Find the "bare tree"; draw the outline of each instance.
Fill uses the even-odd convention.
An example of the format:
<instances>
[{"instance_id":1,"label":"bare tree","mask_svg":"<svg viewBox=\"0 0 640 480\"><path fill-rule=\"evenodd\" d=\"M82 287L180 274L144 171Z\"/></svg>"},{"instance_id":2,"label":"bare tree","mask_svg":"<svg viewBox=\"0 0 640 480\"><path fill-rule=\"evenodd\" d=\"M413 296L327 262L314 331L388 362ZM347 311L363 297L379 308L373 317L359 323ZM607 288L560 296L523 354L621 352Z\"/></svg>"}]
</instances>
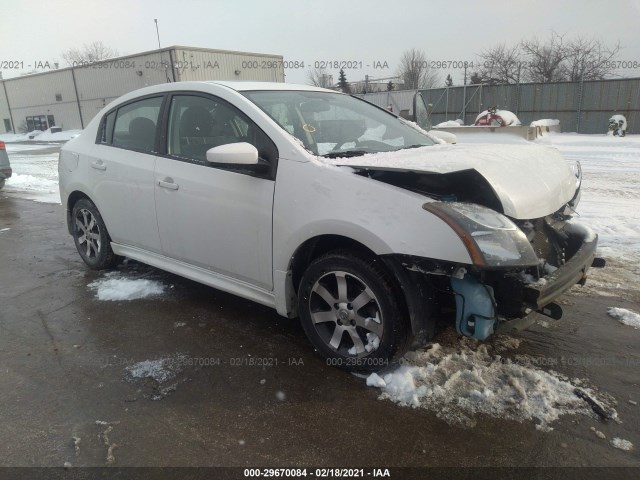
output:
<instances>
[{"instance_id":1,"label":"bare tree","mask_svg":"<svg viewBox=\"0 0 640 480\"><path fill-rule=\"evenodd\" d=\"M600 80L612 75L615 69L615 63L614 61L621 49L619 42L612 46L608 46L601 41L596 39L588 39L580 37L568 43L566 59L563 66L565 79L570 81L591 80Z\"/></svg>"},{"instance_id":2,"label":"bare tree","mask_svg":"<svg viewBox=\"0 0 640 480\"><path fill-rule=\"evenodd\" d=\"M86 63L91 63L113 58L118 56L118 51L104 45L102 41L95 41L89 44L84 44L82 48L72 48L62 53L62 57L66 62L70 66Z\"/></svg>"},{"instance_id":3,"label":"bare tree","mask_svg":"<svg viewBox=\"0 0 640 480\"><path fill-rule=\"evenodd\" d=\"M481 68L479 73L482 83L493 84L511 84L521 82L523 75L524 65L522 52L519 45L509 48L504 44L500 45L484 51L479 55L481 63Z\"/></svg>"},{"instance_id":4,"label":"bare tree","mask_svg":"<svg viewBox=\"0 0 640 480\"><path fill-rule=\"evenodd\" d=\"M610 47L597 39L580 38L569 40L553 31L549 39L542 41L536 38L522 41L514 47L508 47L504 44L494 47L479 54L481 65L480 76L483 83L495 84L516 83L523 81L539 82L543 83L563 81L596 80L611 76L615 70L615 60L621 48L618 43Z\"/></svg>"},{"instance_id":5,"label":"bare tree","mask_svg":"<svg viewBox=\"0 0 640 480\"><path fill-rule=\"evenodd\" d=\"M315 69L309 70L307 76L308 84L319 87L324 88L333 88L333 76L327 73L326 69L320 68L313 68Z\"/></svg>"},{"instance_id":6,"label":"bare tree","mask_svg":"<svg viewBox=\"0 0 640 480\"><path fill-rule=\"evenodd\" d=\"M439 77L438 72L430 68L430 63L424 51L416 48L412 48L404 51L401 57L397 74L403 80L405 89L421 89L432 88L439 84Z\"/></svg>"},{"instance_id":7,"label":"bare tree","mask_svg":"<svg viewBox=\"0 0 640 480\"><path fill-rule=\"evenodd\" d=\"M564 80L565 72L564 63L567 57L567 46L564 42L564 37L552 31L550 39L544 43L536 38L522 41L520 45L525 63L525 75L527 81L543 83L555 82Z\"/></svg>"}]
</instances>

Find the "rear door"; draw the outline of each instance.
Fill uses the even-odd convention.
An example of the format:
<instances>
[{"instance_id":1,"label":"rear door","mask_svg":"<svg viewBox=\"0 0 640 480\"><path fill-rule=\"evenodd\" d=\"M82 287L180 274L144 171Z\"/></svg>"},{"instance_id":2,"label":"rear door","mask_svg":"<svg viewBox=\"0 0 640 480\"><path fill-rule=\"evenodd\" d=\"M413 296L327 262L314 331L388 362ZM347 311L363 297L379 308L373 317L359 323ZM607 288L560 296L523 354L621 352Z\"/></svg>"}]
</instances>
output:
<instances>
[{"instance_id":1,"label":"rear door","mask_svg":"<svg viewBox=\"0 0 640 480\"><path fill-rule=\"evenodd\" d=\"M159 253L161 249L155 213L154 184L155 148L158 131L157 127L164 96L154 96L132 101L104 115L96 145L91 150L88 160L89 179L91 183L92 199L96 204L114 242L141 248Z\"/></svg>"},{"instance_id":2,"label":"rear door","mask_svg":"<svg viewBox=\"0 0 640 480\"><path fill-rule=\"evenodd\" d=\"M268 290L272 290L272 212L277 149L271 140L245 115L226 101L210 95L174 94L167 103L167 142L166 155L157 156L155 176L156 211L163 252L166 256L234 278ZM258 148L260 157L270 162L274 168L268 173L259 175L252 171L212 164L206 161L206 151L215 146L238 142L249 142Z\"/></svg>"}]
</instances>

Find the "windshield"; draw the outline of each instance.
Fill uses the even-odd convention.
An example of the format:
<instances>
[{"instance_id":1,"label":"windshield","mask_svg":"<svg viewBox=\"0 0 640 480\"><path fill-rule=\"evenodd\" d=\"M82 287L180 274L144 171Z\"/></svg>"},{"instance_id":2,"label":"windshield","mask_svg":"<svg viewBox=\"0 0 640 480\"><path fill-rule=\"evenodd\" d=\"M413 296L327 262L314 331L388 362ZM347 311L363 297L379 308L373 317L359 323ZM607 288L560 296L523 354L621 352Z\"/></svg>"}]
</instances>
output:
<instances>
[{"instance_id":1,"label":"windshield","mask_svg":"<svg viewBox=\"0 0 640 480\"><path fill-rule=\"evenodd\" d=\"M299 139L309 151L315 154L330 157L362 155L366 153L384 152L430 145L435 143L430 137L408 125L402 120L371 104L357 98L342 94L326 92L294 91L253 91L243 93L285 130Z\"/></svg>"}]
</instances>

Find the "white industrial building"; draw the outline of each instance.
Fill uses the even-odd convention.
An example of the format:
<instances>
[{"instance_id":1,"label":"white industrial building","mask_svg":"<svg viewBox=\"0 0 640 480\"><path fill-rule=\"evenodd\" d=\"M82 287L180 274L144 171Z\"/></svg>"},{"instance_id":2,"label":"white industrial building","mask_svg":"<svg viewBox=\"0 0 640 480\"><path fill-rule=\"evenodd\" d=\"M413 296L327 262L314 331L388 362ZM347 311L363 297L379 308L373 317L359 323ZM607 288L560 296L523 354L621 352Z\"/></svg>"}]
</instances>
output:
<instances>
[{"instance_id":1,"label":"white industrial building","mask_svg":"<svg viewBox=\"0 0 640 480\"><path fill-rule=\"evenodd\" d=\"M17 133L23 126L29 131L46 129L54 125L66 130L83 128L108 103L121 95L142 87L168 82L203 80L240 80L284 82L283 56L275 55L175 46L165 48L111 59L101 62L58 69L47 72L0 80L0 133Z\"/></svg>"}]
</instances>

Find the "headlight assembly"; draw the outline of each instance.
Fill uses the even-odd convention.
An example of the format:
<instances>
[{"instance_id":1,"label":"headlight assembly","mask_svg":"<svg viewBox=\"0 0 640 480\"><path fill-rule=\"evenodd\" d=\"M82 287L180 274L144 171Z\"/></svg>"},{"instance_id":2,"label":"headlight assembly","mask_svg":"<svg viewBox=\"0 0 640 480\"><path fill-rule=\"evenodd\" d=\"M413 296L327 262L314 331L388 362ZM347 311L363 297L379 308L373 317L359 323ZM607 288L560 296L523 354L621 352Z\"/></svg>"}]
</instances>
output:
<instances>
[{"instance_id":1,"label":"headlight assembly","mask_svg":"<svg viewBox=\"0 0 640 480\"><path fill-rule=\"evenodd\" d=\"M481 205L455 202L431 202L423 204L423 208L440 218L454 230L466 247L474 265L492 267L515 266L530 266L537 265L538 260L533 249L526 236L513 222L503 215Z\"/></svg>"},{"instance_id":2,"label":"headlight assembly","mask_svg":"<svg viewBox=\"0 0 640 480\"><path fill-rule=\"evenodd\" d=\"M570 217L575 213L575 210L580 200L581 194L582 171L580 162L577 161L571 165L571 170L575 177L575 193L573 198L567 204L562 211L563 214Z\"/></svg>"}]
</instances>

